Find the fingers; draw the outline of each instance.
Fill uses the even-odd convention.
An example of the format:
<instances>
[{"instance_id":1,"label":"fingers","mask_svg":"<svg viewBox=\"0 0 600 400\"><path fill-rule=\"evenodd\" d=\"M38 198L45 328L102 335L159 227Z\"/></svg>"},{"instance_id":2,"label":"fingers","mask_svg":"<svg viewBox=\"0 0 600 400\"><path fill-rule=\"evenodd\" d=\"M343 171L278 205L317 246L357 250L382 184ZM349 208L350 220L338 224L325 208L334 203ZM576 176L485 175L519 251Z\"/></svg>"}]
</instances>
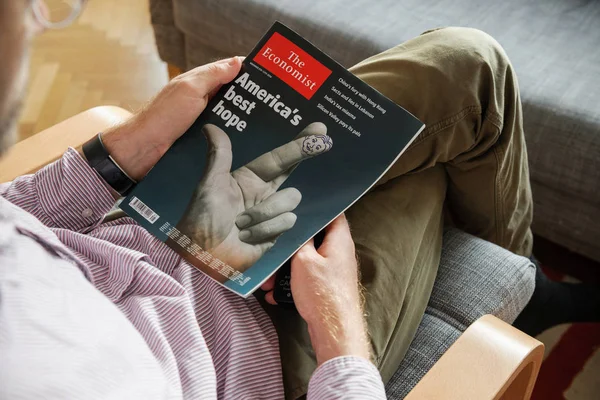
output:
<instances>
[{"instance_id":1,"label":"fingers","mask_svg":"<svg viewBox=\"0 0 600 400\"><path fill-rule=\"evenodd\" d=\"M287 188L273 194L258 204L242 213L237 217L235 222L239 229L243 229L250 226L272 219L281 214L292 211L299 205L302 197L301 193L296 188Z\"/></svg>"},{"instance_id":2,"label":"fingers","mask_svg":"<svg viewBox=\"0 0 600 400\"><path fill-rule=\"evenodd\" d=\"M274 299L274 292L271 290L265 294L265 298L264 298L266 302L272 305L276 305L278 304Z\"/></svg>"},{"instance_id":3,"label":"fingers","mask_svg":"<svg viewBox=\"0 0 600 400\"><path fill-rule=\"evenodd\" d=\"M327 135L327 129L326 125L320 122L315 122L310 124L305 128L297 135L295 139L301 138L306 136L315 135ZM277 190L285 181L291 174L298 165L298 163L281 174L271 181L274 190Z\"/></svg>"},{"instance_id":4,"label":"fingers","mask_svg":"<svg viewBox=\"0 0 600 400\"><path fill-rule=\"evenodd\" d=\"M333 251L339 251L339 249L350 248L354 251L354 243L351 234L349 225L344 213L342 214L332 221L325 229L325 236L323 242L317 251L322 255L326 257L326 256Z\"/></svg>"},{"instance_id":5,"label":"fingers","mask_svg":"<svg viewBox=\"0 0 600 400\"><path fill-rule=\"evenodd\" d=\"M311 253L316 252L316 250L314 244L314 238L312 238L304 244L292 257L292 260L298 256L302 257L304 255ZM294 264L292 261L292 269Z\"/></svg>"},{"instance_id":6,"label":"fingers","mask_svg":"<svg viewBox=\"0 0 600 400\"><path fill-rule=\"evenodd\" d=\"M275 284L276 274L272 274L261 286L260 289L264 291L270 291L274 289Z\"/></svg>"},{"instance_id":7,"label":"fingers","mask_svg":"<svg viewBox=\"0 0 600 400\"><path fill-rule=\"evenodd\" d=\"M207 124L202 127L202 131L206 138L208 143L207 158L207 165L203 180L204 182L213 178L221 174L225 174L230 172L232 161L232 153L231 142L227 134L218 127L212 124Z\"/></svg>"},{"instance_id":8,"label":"fingers","mask_svg":"<svg viewBox=\"0 0 600 400\"><path fill-rule=\"evenodd\" d=\"M298 134L296 138L298 138L313 135L326 135L327 133L327 128L325 124L320 122L315 122L310 124L306 127Z\"/></svg>"},{"instance_id":9,"label":"fingers","mask_svg":"<svg viewBox=\"0 0 600 400\"><path fill-rule=\"evenodd\" d=\"M274 238L291 229L294 225L297 219L296 215L290 212L286 212L271 219L246 228L239 233L239 239L244 242L251 244L260 243Z\"/></svg>"},{"instance_id":10,"label":"fingers","mask_svg":"<svg viewBox=\"0 0 600 400\"><path fill-rule=\"evenodd\" d=\"M333 143L330 137L326 135L312 135L301 137L260 156L246 165L246 167L256 174L260 178L266 182L270 181L285 173L298 163L305 159L317 156L326 152L332 148Z\"/></svg>"}]
</instances>

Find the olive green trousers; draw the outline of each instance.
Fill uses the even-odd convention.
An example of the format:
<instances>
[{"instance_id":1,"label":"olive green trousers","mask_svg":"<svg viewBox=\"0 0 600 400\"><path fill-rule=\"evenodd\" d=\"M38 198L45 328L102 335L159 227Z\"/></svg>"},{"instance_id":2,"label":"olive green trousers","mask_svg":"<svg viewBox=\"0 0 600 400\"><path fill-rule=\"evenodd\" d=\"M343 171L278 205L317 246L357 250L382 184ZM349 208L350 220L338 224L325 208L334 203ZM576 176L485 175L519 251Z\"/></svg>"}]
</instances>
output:
<instances>
[{"instance_id":1,"label":"olive green trousers","mask_svg":"<svg viewBox=\"0 0 600 400\"><path fill-rule=\"evenodd\" d=\"M378 366L384 382L388 381L397 369L413 338L426 309L440 260L444 223L450 223L463 230L521 255L530 256L532 244L531 224L532 203L518 83L513 69L504 51L494 39L479 30L463 28L446 28L431 31L366 60L351 68L351 72L423 121L427 127L376 186L347 212L360 263L363 284L366 289L366 311L374 364ZM275 326L279 336L286 397L293 399L304 396L316 363L306 325L296 312L263 304Z\"/></svg>"}]
</instances>

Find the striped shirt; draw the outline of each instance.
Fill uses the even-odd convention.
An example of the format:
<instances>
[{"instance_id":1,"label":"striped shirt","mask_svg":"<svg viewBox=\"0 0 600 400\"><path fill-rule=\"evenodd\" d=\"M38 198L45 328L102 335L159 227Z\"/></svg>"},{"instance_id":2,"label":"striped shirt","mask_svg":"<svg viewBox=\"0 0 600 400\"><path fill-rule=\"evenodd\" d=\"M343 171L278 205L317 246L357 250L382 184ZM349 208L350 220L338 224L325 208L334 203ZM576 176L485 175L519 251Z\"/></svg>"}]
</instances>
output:
<instances>
[{"instance_id":1,"label":"striped shirt","mask_svg":"<svg viewBox=\"0 0 600 400\"><path fill-rule=\"evenodd\" d=\"M194 268L128 217L102 223L103 216L114 206L114 199L106 186L75 150L69 149L62 158L36 173L0 186L0 358L0 399L41 398L74 399L215 399L280 399L284 397L277 335L270 319L254 298L244 299L230 292ZM308 399L386 398L378 370L365 359L347 356L328 360L313 373L308 390Z\"/></svg>"}]
</instances>

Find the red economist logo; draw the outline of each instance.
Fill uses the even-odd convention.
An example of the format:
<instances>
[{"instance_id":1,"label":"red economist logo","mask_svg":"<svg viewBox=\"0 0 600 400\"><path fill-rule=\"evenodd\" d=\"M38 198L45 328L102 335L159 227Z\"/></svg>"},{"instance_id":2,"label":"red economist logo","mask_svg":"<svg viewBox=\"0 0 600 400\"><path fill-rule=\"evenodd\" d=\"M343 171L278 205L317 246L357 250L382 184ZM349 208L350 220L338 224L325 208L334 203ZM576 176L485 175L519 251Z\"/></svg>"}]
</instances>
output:
<instances>
[{"instance_id":1,"label":"red economist logo","mask_svg":"<svg viewBox=\"0 0 600 400\"><path fill-rule=\"evenodd\" d=\"M274 33L272 36L254 58L254 61L269 71L282 80L306 98L310 99L332 72L295 44L278 33Z\"/></svg>"}]
</instances>

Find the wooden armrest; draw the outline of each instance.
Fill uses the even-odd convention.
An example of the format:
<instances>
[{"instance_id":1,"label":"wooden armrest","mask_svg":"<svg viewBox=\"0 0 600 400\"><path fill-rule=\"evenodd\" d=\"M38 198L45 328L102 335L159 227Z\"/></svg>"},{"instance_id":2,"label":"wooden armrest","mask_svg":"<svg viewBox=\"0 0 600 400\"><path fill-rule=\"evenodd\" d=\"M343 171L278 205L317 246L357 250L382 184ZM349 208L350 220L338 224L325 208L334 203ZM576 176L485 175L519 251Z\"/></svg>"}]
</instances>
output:
<instances>
[{"instance_id":1,"label":"wooden armrest","mask_svg":"<svg viewBox=\"0 0 600 400\"><path fill-rule=\"evenodd\" d=\"M517 400L530 398L537 377L544 353L544 344L491 315L487 315L482 317L467 329L414 388L405 399L410 400L442 399L447 400Z\"/></svg>"},{"instance_id":2,"label":"wooden armrest","mask_svg":"<svg viewBox=\"0 0 600 400\"><path fill-rule=\"evenodd\" d=\"M113 106L100 106L81 113L24 140L14 145L0 161L0 182L8 182L19 176L32 173L61 157L68 147L76 148L80 146L96 134L129 118L131 113L121 108Z\"/></svg>"}]
</instances>

